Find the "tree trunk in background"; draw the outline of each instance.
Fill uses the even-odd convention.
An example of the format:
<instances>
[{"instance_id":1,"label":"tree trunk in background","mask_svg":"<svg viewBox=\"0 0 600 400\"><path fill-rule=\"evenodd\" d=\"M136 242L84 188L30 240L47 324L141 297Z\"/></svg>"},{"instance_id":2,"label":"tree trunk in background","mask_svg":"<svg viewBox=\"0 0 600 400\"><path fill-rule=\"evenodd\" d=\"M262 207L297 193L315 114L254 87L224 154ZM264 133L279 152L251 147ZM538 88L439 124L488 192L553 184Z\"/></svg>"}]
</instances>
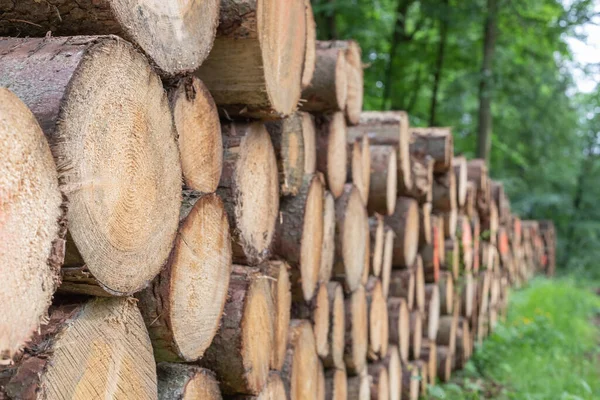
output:
<instances>
[{"instance_id":1,"label":"tree trunk in background","mask_svg":"<svg viewBox=\"0 0 600 400\"><path fill-rule=\"evenodd\" d=\"M437 100L441 79L446 47L448 27L450 17L446 14L450 11L449 6L449 0L444 0L442 6L440 22L439 43L434 75L434 81L432 93L430 113L429 126L436 126L436 122Z\"/></svg>"},{"instance_id":2,"label":"tree trunk in background","mask_svg":"<svg viewBox=\"0 0 600 400\"><path fill-rule=\"evenodd\" d=\"M478 157L482 158L489 162L489 158L491 147L492 123L491 104L491 92L492 76L493 58L495 49L497 34L497 22L498 0L487 0L487 14L484 27L484 38L483 59L479 92L480 107L479 112L478 135Z\"/></svg>"}]
</instances>

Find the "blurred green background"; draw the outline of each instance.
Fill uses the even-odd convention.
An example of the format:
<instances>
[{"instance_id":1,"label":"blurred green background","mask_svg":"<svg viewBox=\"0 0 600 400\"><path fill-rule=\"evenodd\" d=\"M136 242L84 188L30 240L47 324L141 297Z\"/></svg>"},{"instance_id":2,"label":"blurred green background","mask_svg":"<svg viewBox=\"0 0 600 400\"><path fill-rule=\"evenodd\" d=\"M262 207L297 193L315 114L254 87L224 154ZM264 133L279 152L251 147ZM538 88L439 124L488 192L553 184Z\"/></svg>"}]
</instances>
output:
<instances>
[{"instance_id":1,"label":"blurred green background","mask_svg":"<svg viewBox=\"0 0 600 400\"><path fill-rule=\"evenodd\" d=\"M312 0L320 39L355 38L362 46L365 68L365 109L408 110L413 126L453 126L456 151L472 158L477 156L480 103L482 99L491 99L491 151L489 155L492 177L503 182L512 202L513 210L524 218L554 220L558 231L558 267L600 281L600 100L597 83L600 72L600 2L590 0ZM488 51L489 68L483 68L484 52Z\"/></svg>"}]
</instances>

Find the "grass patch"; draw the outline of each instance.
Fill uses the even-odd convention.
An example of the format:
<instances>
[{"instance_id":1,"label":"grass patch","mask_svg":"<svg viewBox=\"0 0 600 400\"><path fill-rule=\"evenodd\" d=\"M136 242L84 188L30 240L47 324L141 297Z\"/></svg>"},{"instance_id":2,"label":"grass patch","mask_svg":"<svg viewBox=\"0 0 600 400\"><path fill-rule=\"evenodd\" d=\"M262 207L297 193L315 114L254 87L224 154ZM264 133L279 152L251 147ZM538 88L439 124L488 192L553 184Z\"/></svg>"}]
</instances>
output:
<instances>
[{"instance_id":1,"label":"grass patch","mask_svg":"<svg viewBox=\"0 0 600 400\"><path fill-rule=\"evenodd\" d=\"M474 356L463 371L455 375L450 383L431 387L427 399L523 399L527 400L548 399L573 400L586 399L600 399L600 346L599 327L600 298L591 290L570 279L549 280L538 277L526 289L512 293L511 304L507 321L499 326L495 331L476 352Z\"/></svg>"}]
</instances>

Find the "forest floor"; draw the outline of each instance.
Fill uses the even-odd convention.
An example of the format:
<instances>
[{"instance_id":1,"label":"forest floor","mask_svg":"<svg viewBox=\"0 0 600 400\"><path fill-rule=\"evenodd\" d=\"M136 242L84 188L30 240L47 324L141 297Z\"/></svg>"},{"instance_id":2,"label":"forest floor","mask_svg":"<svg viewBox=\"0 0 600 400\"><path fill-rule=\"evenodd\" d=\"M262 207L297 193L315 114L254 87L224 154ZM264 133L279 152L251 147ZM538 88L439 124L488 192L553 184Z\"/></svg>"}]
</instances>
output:
<instances>
[{"instance_id":1,"label":"forest floor","mask_svg":"<svg viewBox=\"0 0 600 400\"><path fill-rule=\"evenodd\" d=\"M490 399L530 400L553 399L563 400L600 399L600 300L598 286L572 278L562 278L551 280L537 277L525 288L511 293L511 303L507 320L499 325L495 331L476 352L463 371L454 375L451 382L431 387L427 399L449 399L453 400Z\"/></svg>"}]
</instances>

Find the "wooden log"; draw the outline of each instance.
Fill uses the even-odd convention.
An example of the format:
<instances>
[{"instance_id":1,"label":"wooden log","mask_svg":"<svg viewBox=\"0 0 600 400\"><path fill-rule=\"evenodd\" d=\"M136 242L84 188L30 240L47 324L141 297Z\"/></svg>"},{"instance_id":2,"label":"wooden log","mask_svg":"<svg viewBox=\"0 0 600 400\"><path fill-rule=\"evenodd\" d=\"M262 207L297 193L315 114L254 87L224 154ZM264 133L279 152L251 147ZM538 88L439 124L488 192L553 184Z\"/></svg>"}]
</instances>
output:
<instances>
[{"instance_id":1,"label":"wooden log","mask_svg":"<svg viewBox=\"0 0 600 400\"><path fill-rule=\"evenodd\" d=\"M507 204L507 200L502 182L498 182L492 180L490 185L491 197L497 208L499 221L505 221L507 216L506 213L510 211L510 206L511 205Z\"/></svg>"},{"instance_id":2,"label":"wooden log","mask_svg":"<svg viewBox=\"0 0 600 400\"><path fill-rule=\"evenodd\" d=\"M327 341L328 352L326 356L322 358L325 367L339 369L344 368L345 329L346 325L345 320L345 309L343 291L341 285L336 282L330 282L326 284L328 296L329 310L329 327Z\"/></svg>"},{"instance_id":3,"label":"wooden log","mask_svg":"<svg viewBox=\"0 0 600 400\"><path fill-rule=\"evenodd\" d=\"M496 245L497 233L499 227L498 212L495 202L489 205L489 213L481 215L480 213L481 222L482 238L487 241L489 241L492 245Z\"/></svg>"},{"instance_id":4,"label":"wooden log","mask_svg":"<svg viewBox=\"0 0 600 400\"><path fill-rule=\"evenodd\" d=\"M440 305L440 313L444 315L448 315L452 314L453 309L454 297L454 289L455 291L454 279L451 273L447 271L442 271L440 274L440 278L438 282Z\"/></svg>"},{"instance_id":5,"label":"wooden log","mask_svg":"<svg viewBox=\"0 0 600 400\"><path fill-rule=\"evenodd\" d=\"M321 115L315 118L316 132L317 164L317 170L325 175L328 187L336 199L342 195L347 175L347 150L346 145L347 129L343 114L339 112L327 115Z\"/></svg>"},{"instance_id":6,"label":"wooden log","mask_svg":"<svg viewBox=\"0 0 600 400\"><path fill-rule=\"evenodd\" d=\"M455 360L457 369L463 369L470 357L470 345L471 341L470 328L467 320L463 318L459 318L456 335L456 341Z\"/></svg>"},{"instance_id":7,"label":"wooden log","mask_svg":"<svg viewBox=\"0 0 600 400\"><path fill-rule=\"evenodd\" d=\"M297 113L302 119L302 127L304 154L304 173L310 175L316 172L317 157L316 148L316 131L314 118L311 114L304 112L299 112Z\"/></svg>"},{"instance_id":8,"label":"wooden log","mask_svg":"<svg viewBox=\"0 0 600 400\"><path fill-rule=\"evenodd\" d=\"M377 213L384 215L391 215L394 213L397 196L397 151L394 146L372 145L370 148L371 159L370 178L368 210L370 214Z\"/></svg>"},{"instance_id":9,"label":"wooden log","mask_svg":"<svg viewBox=\"0 0 600 400\"><path fill-rule=\"evenodd\" d=\"M467 174L468 180L473 182L477 191L484 191L488 185L488 169L485 160L481 159L476 159L467 161Z\"/></svg>"},{"instance_id":10,"label":"wooden log","mask_svg":"<svg viewBox=\"0 0 600 400\"><path fill-rule=\"evenodd\" d=\"M446 346L451 354L455 354L456 346L456 336L458 325L458 316L441 316L439 320L439 328L436 340L436 344L439 346Z\"/></svg>"},{"instance_id":11,"label":"wooden log","mask_svg":"<svg viewBox=\"0 0 600 400\"><path fill-rule=\"evenodd\" d=\"M276 371L271 371L268 378L266 383L262 391L257 395L250 395L238 394L230 396L227 396L227 399L238 400L245 400L284 399L284 400L288 398L280 373Z\"/></svg>"},{"instance_id":12,"label":"wooden log","mask_svg":"<svg viewBox=\"0 0 600 400\"><path fill-rule=\"evenodd\" d=\"M303 320L295 320L293 319L290 324L288 336L288 347L284 365L281 372L281 376L288 399L316 399L318 391L318 368L320 364L315 348L315 344L313 332L310 322Z\"/></svg>"},{"instance_id":13,"label":"wooden log","mask_svg":"<svg viewBox=\"0 0 600 400\"><path fill-rule=\"evenodd\" d=\"M425 313L425 276L423 264L421 257L417 256L414 263L413 268L415 272L415 306L422 314Z\"/></svg>"},{"instance_id":14,"label":"wooden log","mask_svg":"<svg viewBox=\"0 0 600 400\"><path fill-rule=\"evenodd\" d=\"M189 188L204 193L210 193L216 190L221 177L223 158L223 151L221 129L218 112L213 99L205 85L197 77L189 76L178 81L169 91L169 101L178 138L179 150L184 183Z\"/></svg>"},{"instance_id":15,"label":"wooden log","mask_svg":"<svg viewBox=\"0 0 600 400\"><path fill-rule=\"evenodd\" d=\"M435 341L438 333L440 314L440 295L438 286L434 284L429 284L425 286L426 311L424 314L424 326L426 330L424 331L425 335L424 336L430 340Z\"/></svg>"},{"instance_id":16,"label":"wooden log","mask_svg":"<svg viewBox=\"0 0 600 400\"><path fill-rule=\"evenodd\" d=\"M384 297L387 298L389 295L389 291L391 282L391 278L393 259L393 250L395 235L392 229L385 225L384 247L383 252L381 279Z\"/></svg>"},{"instance_id":17,"label":"wooden log","mask_svg":"<svg viewBox=\"0 0 600 400\"><path fill-rule=\"evenodd\" d=\"M274 306L274 335L270 363L270 369L275 370L281 370L285 356L287 344L288 329L291 316L292 299L290 278L289 273L290 268L288 264L282 261L273 260L265 263L260 266L261 272L269 278L269 283Z\"/></svg>"},{"instance_id":18,"label":"wooden log","mask_svg":"<svg viewBox=\"0 0 600 400\"><path fill-rule=\"evenodd\" d=\"M432 224L431 220L432 216L432 203L423 203L419 209L419 247L421 248L426 245L430 245L432 241Z\"/></svg>"},{"instance_id":19,"label":"wooden log","mask_svg":"<svg viewBox=\"0 0 600 400\"><path fill-rule=\"evenodd\" d=\"M368 281L369 277L369 271L372 269L370 264L371 262L371 239L370 235L369 222L365 211L365 225L366 229L365 236L365 244L364 263L363 270L361 278L361 284L366 285Z\"/></svg>"},{"instance_id":20,"label":"wooden log","mask_svg":"<svg viewBox=\"0 0 600 400\"><path fill-rule=\"evenodd\" d=\"M315 112L320 113L327 112L344 111L347 103L348 87L348 73L347 62L344 51L340 49L324 47L322 42L317 42L315 54L315 71L309 85L305 86L302 92L302 100L301 107L303 111Z\"/></svg>"},{"instance_id":21,"label":"wooden log","mask_svg":"<svg viewBox=\"0 0 600 400\"><path fill-rule=\"evenodd\" d=\"M380 362L373 364L369 364L368 369L368 373L370 380L371 387L370 389L371 395L371 399L384 400L389 400L390 390L389 373L385 364Z\"/></svg>"},{"instance_id":22,"label":"wooden log","mask_svg":"<svg viewBox=\"0 0 600 400\"><path fill-rule=\"evenodd\" d=\"M413 309L415 297L415 270L405 269L407 270L392 270L391 275L389 293L389 297L397 297L405 299L409 310Z\"/></svg>"},{"instance_id":23,"label":"wooden log","mask_svg":"<svg viewBox=\"0 0 600 400\"><path fill-rule=\"evenodd\" d=\"M42 131L31 111L8 89L0 88L0 149L0 173L2 181L0 237L2 242L0 261L5 267L0 269L0 277L4 283L0 296L0 301L4 306L3 317L0 323L0 365L9 362L13 356L29 339L44 321L54 293L60 281L60 267L64 259L66 227L65 215L66 211L60 190L56 168L50 149Z\"/></svg>"},{"instance_id":24,"label":"wooden log","mask_svg":"<svg viewBox=\"0 0 600 400\"><path fill-rule=\"evenodd\" d=\"M463 209L466 203L467 193L468 174L467 169L467 162L466 157L460 156L458 157L454 157L452 162L453 166L453 172L455 176L456 190L456 199L458 209Z\"/></svg>"},{"instance_id":25,"label":"wooden log","mask_svg":"<svg viewBox=\"0 0 600 400\"><path fill-rule=\"evenodd\" d=\"M371 145L391 145L397 147L398 151L397 160L398 171L397 175L398 181L398 189L401 191L410 191L413 185L412 180L409 146L410 139L409 132L409 122L407 113L402 111L394 111L380 112L370 111L368 112L362 112L360 116L360 123L356 126L350 126L348 130L348 135L350 140L360 137L366 134L368 135Z\"/></svg>"},{"instance_id":26,"label":"wooden log","mask_svg":"<svg viewBox=\"0 0 600 400\"><path fill-rule=\"evenodd\" d=\"M293 0L283 4L250 0L222 1L220 19L214 46L207 58L195 72L206 84L223 113L228 116L253 117L264 119L276 119L289 115L295 110L300 99L306 47L306 9L304 0Z\"/></svg>"},{"instance_id":27,"label":"wooden log","mask_svg":"<svg viewBox=\"0 0 600 400\"><path fill-rule=\"evenodd\" d=\"M354 375L359 374L365 369L368 344L368 314L366 294L365 289L360 285L356 290L349 295L345 300L345 336L344 359L348 375Z\"/></svg>"},{"instance_id":28,"label":"wooden log","mask_svg":"<svg viewBox=\"0 0 600 400\"><path fill-rule=\"evenodd\" d=\"M407 363L404 367L402 373L402 387L401 400L418 400L420 392L420 382L418 369L414 363Z\"/></svg>"},{"instance_id":29,"label":"wooden log","mask_svg":"<svg viewBox=\"0 0 600 400\"><path fill-rule=\"evenodd\" d=\"M284 196L293 196L297 195L301 188L303 181L305 165L304 136L303 130L305 129L304 118L301 113L295 113L286 118L274 121L266 122L265 126L271 138L277 160L279 175L280 193Z\"/></svg>"},{"instance_id":30,"label":"wooden log","mask_svg":"<svg viewBox=\"0 0 600 400\"><path fill-rule=\"evenodd\" d=\"M410 319L409 310L405 299L397 297L389 297L387 302L389 321L389 342L398 346L398 348L400 357L403 363L407 362L409 357L410 333Z\"/></svg>"},{"instance_id":31,"label":"wooden log","mask_svg":"<svg viewBox=\"0 0 600 400\"><path fill-rule=\"evenodd\" d=\"M478 215L474 215L470 220L471 225L471 229L473 241L473 246L472 250L473 254L473 265L472 269L474 272L478 272L480 268L480 240L481 242L480 221Z\"/></svg>"},{"instance_id":32,"label":"wooden log","mask_svg":"<svg viewBox=\"0 0 600 400\"><path fill-rule=\"evenodd\" d=\"M371 260L369 274L377 277L381 277L383 261L383 257L385 237L385 228L383 216L376 214L369 218L370 237L371 251L370 249Z\"/></svg>"},{"instance_id":33,"label":"wooden log","mask_svg":"<svg viewBox=\"0 0 600 400\"><path fill-rule=\"evenodd\" d=\"M323 218L324 194L324 189L319 176L305 176L304 181L297 195L284 198L281 201L273 245L273 253L286 260L292 268L291 273L292 290L293 296L301 301L309 301L313 298L319 279L319 270L321 262L321 254L323 243L323 234L324 222Z\"/></svg>"},{"instance_id":34,"label":"wooden log","mask_svg":"<svg viewBox=\"0 0 600 400\"><path fill-rule=\"evenodd\" d=\"M334 368L325 370L325 398L333 400L346 400L348 387L347 378L346 372L344 368Z\"/></svg>"},{"instance_id":35,"label":"wooden log","mask_svg":"<svg viewBox=\"0 0 600 400\"><path fill-rule=\"evenodd\" d=\"M208 400L222 400L218 382L213 372L206 369L191 365L162 362L157 364L158 394L158 400L165 400L173 399L190 400L202 398Z\"/></svg>"},{"instance_id":36,"label":"wooden log","mask_svg":"<svg viewBox=\"0 0 600 400\"><path fill-rule=\"evenodd\" d=\"M321 260L319 270L319 284L326 284L331 278L333 270L335 251L336 214L335 207L335 200L333 196L329 191L324 191L323 208L323 240L321 252Z\"/></svg>"},{"instance_id":37,"label":"wooden log","mask_svg":"<svg viewBox=\"0 0 600 400\"><path fill-rule=\"evenodd\" d=\"M453 278L458 279L460 272L460 254L458 245L458 241L454 239L446 239L444 246L445 246L445 256L444 270L451 272Z\"/></svg>"},{"instance_id":38,"label":"wooden log","mask_svg":"<svg viewBox=\"0 0 600 400\"><path fill-rule=\"evenodd\" d=\"M461 309L462 315L466 318L470 318L473 312L476 293L476 290L472 272L466 272L463 277L461 282L462 286L461 297Z\"/></svg>"},{"instance_id":39,"label":"wooden log","mask_svg":"<svg viewBox=\"0 0 600 400\"><path fill-rule=\"evenodd\" d=\"M465 204L463 208L464 213L470 218L474 218L476 211L475 212L476 192L476 187L473 181L467 181L466 190L466 195Z\"/></svg>"},{"instance_id":40,"label":"wooden log","mask_svg":"<svg viewBox=\"0 0 600 400\"><path fill-rule=\"evenodd\" d=\"M428 155L435 160L434 169L434 173L447 173L451 168L454 149L452 132L450 128L439 128L432 127L428 128L411 128L410 132L412 140L410 147L410 154L422 156Z\"/></svg>"},{"instance_id":41,"label":"wooden log","mask_svg":"<svg viewBox=\"0 0 600 400\"><path fill-rule=\"evenodd\" d=\"M426 396L428 392L429 379L428 374L428 367L427 363L419 359L414 362L415 365L418 372L417 376L419 380L419 390L420 396Z\"/></svg>"},{"instance_id":42,"label":"wooden log","mask_svg":"<svg viewBox=\"0 0 600 400\"><path fill-rule=\"evenodd\" d=\"M363 196L363 200L366 207L369 202L371 175L371 168L372 170L371 161L372 158L371 153L371 149L370 140L366 134L361 141L361 151L362 161L361 165L362 169L362 179L364 187Z\"/></svg>"},{"instance_id":43,"label":"wooden log","mask_svg":"<svg viewBox=\"0 0 600 400\"><path fill-rule=\"evenodd\" d=\"M431 231L432 241L428 244L422 246L419 251L419 258L421 258L424 271L424 275L425 281L430 283L438 281L440 269L440 247L441 247L439 239L440 234L438 230L439 228L436 216L431 216L434 222L431 226Z\"/></svg>"},{"instance_id":44,"label":"wooden log","mask_svg":"<svg viewBox=\"0 0 600 400\"><path fill-rule=\"evenodd\" d=\"M232 394L236 393L256 395L261 392L267 381L274 337L274 306L268 277L257 272L257 269L234 265L230 281L227 300L219 330L200 362L202 366L209 367L216 373L223 394Z\"/></svg>"},{"instance_id":45,"label":"wooden log","mask_svg":"<svg viewBox=\"0 0 600 400\"><path fill-rule=\"evenodd\" d=\"M206 58L212 48L219 17L219 1L215 0L167 5L157 0L141 1L133 5L121 0L110 0L101 2L87 1L59 1L51 0L43 4L33 0L24 0L5 10L0 26L0 36L28 36L47 37L49 32L54 36L85 35L115 35L123 37L144 51L165 78L193 72Z\"/></svg>"},{"instance_id":46,"label":"wooden log","mask_svg":"<svg viewBox=\"0 0 600 400\"><path fill-rule=\"evenodd\" d=\"M409 319L410 344L409 349L409 356L410 360L414 360L419 359L420 355L423 332L423 317L421 313L417 310L413 310L410 314Z\"/></svg>"},{"instance_id":47,"label":"wooden log","mask_svg":"<svg viewBox=\"0 0 600 400\"><path fill-rule=\"evenodd\" d=\"M434 238L434 243L438 251L440 266L441 267L445 261L446 254L445 253L445 246L444 246L446 234L446 226L445 217L438 215L432 215L432 227L437 225L437 230L432 231L432 237ZM438 241L435 241L436 236Z\"/></svg>"},{"instance_id":48,"label":"wooden log","mask_svg":"<svg viewBox=\"0 0 600 400\"><path fill-rule=\"evenodd\" d=\"M471 271L473 267L473 238L470 220L464 215L459 215L457 219L457 235L459 256L460 271Z\"/></svg>"},{"instance_id":49,"label":"wooden log","mask_svg":"<svg viewBox=\"0 0 600 400\"><path fill-rule=\"evenodd\" d=\"M426 203L431 203L433 194L433 185L434 177L433 173L434 169L434 159L427 155L423 156L417 155L410 155L410 167L412 178L412 186L408 188L403 186L399 188L399 194L414 198L421 204Z\"/></svg>"},{"instance_id":50,"label":"wooden log","mask_svg":"<svg viewBox=\"0 0 600 400\"><path fill-rule=\"evenodd\" d=\"M427 340L423 340L421 352L421 360L427 364L428 374L428 384L432 385L436 385L437 371L437 346L434 340L425 339Z\"/></svg>"},{"instance_id":51,"label":"wooden log","mask_svg":"<svg viewBox=\"0 0 600 400\"><path fill-rule=\"evenodd\" d=\"M316 67L316 38L317 34L316 29L316 24L311 3L310 0L305 0L306 32L306 36L304 62L301 82L302 84L302 89L307 88L311 83L313 79Z\"/></svg>"},{"instance_id":52,"label":"wooden log","mask_svg":"<svg viewBox=\"0 0 600 400\"><path fill-rule=\"evenodd\" d=\"M452 361L453 355L450 350L446 346L442 346L438 345L436 349L437 353L437 377L443 382L447 382L450 380L452 372Z\"/></svg>"},{"instance_id":53,"label":"wooden log","mask_svg":"<svg viewBox=\"0 0 600 400\"><path fill-rule=\"evenodd\" d=\"M218 191L224 201L232 231L232 246L234 262L252 265L260 264L269 257L271 244L275 231L275 224L279 213L279 186L276 156L268 133L263 123L235 123L231 122L222 124L224 155L223 171Z\"/></svg>"},{"instance_id":54,"label":"wooden log","mask_svg":"<svg viewBox=\"0 0 600 400\"><path fill-rule=\"evenodd\" d=\"M378 278L371 277L366 285L366 289L368 313L368 327L369 341L368 345L367 356L370 361L376 361L382 359L387 353L389 338L389 325L387 301L384 297L381 282Z\"/></svg>"},{"instance_id":55,"label":"wooden log","mask_svg":"<svg viewBox=\"0 0 600 400\"><path fill-rule=\"evenodd\" d=\"M357 376L347 378L347 400L372 400L371 394L370 381L368 373Z\"/></svg>"},{"instance_id":56,"label":"wooden log","mask_svg":"<svg viewBox=\"0 0 600 400\"><path fill-rule=\"evenodd\" d=\"M438 174L434 176L432 188L432 205L434 210L438 212L450 212L457 208L457 197L456 178L453 171L442 174Z\"/></svg>"},{"instance_id":57,"label":"wooden log","mask_svg":"<svg viewBox=\"0 0 600 400\"><path fill-rule=\"evenodd\" d=\"M440 214L443 218L444 234L446 239L451 239L455 238L456 234L457 224L457 218L458 216L457 209L454 209L448 212Z\"/></svg>"},{"instance_id":58,"label":"wooden log","mask_svg":"<svg viewBox=\"0 0 600 400\"><path fill-rule=\"evenodd\" d=\"M395 345L391 345L388 347L388 351L382 362L386 366L388 373L389 395L389 400L400 400L401 393L402 375L402 365L399 353L398 347Z\"/></svg>"},{"instance_id":59,"label":"wooden log","mask_svg":"<svg viewBox=\"0 0 600 400\"><path fill-rule=\"evenodd\" d=\"M326 285L320 285L312 299L307 302L301 301L297 302L293 302L291 309L291 317L294 319L302 319L311 322L313 332L317 355L322 358L326 358L329 353L329 332L330 328L331 314L328 291Z\"/></svg>"},{"instance_id":60,"label":"wooden log","mask_svg":"<svg viewBox=\"0 0 600 400\"><path fill-rule=\"evenodd\" d=\"M394 214L385 218L386 224L391 227L396 236L394 243L393 263L394 267L405 267L413 265L418 250L419 236L419 214L418 203L413 199L403 197L399 197Z\"/></svg>"},{"instance_id":61,"label":"wooden log","mask_svg":"<svg viewBox=\"0 0 600 400\"><path fill-rule=\"evenodd\" d=\"M354 291L360 285L365 263L366 240L368 239L368 228L366 211L359 194L358 190L352 185L346 185L342 196L336 200L335 208L336 212L335 259L333 271L334 278L343 281L346 291Z\"/></svg>"},{"instance_id":62,"label":"wooden log","mask_svg":"<svg viewBox=\"0 0 600 400\"><path fill-rule=\"evenodd\" d=\"M4 368L0 382L0 396L17 399L52 398L93 398L99 393L106 393L115 398L157 399L157 389L156 372L151 344L141 315L134 301L124 298L93 299L81 304L65 304L52 309L47 323L33 337L14 364ZM107 357L113 362L108 364ZM112 368L116 364L121 368Z\"/></svg>"},{"instance_id":63,"label":"wooden log","mask_svg":"<svg viewBox=\"0 0 600 400\"><path fill-rule=\"evenodd\" d=\"M201 195L197 192L186 190L180 213L182 218L172 253L162 271L150 286L137 294L141 311L152 341L156 361L183 362L192 362L201 358L213 339L218 329L228 293L229 280L232 268L232 257L228 222L222 201L217 194Z\"/></svg>"},{"instance_id":64,"label":"wooden log","mask_svg":"<svg viewBox=\"0 0 600 400\"><path fill-rule=\"evenodd\" d=\"M361 138L348 143L347 154L348 160L347 177L346 179L348 183L353 183L359 191L364 204L367 205L369 198L370 172L370 148L368 136L365 135Z\"/></svg>"},{"instance_id":65,"label":"wooden log","mask_svg":"<svg viewBox=\"0 0 600 400\"><path fill-rule=\"evenodd\" d=\"M57 165L60 186L68 203L68 231L61 290L98 295L127 295L143 289L159 272L170 253L177 229L181 184L181 171L175 133L166 95L161 82L144 57L131 45L116 37L20 39L7 38L0 40L0 86L9 87L31 109L44 131Z\"/></svg>"}]
</instances>

